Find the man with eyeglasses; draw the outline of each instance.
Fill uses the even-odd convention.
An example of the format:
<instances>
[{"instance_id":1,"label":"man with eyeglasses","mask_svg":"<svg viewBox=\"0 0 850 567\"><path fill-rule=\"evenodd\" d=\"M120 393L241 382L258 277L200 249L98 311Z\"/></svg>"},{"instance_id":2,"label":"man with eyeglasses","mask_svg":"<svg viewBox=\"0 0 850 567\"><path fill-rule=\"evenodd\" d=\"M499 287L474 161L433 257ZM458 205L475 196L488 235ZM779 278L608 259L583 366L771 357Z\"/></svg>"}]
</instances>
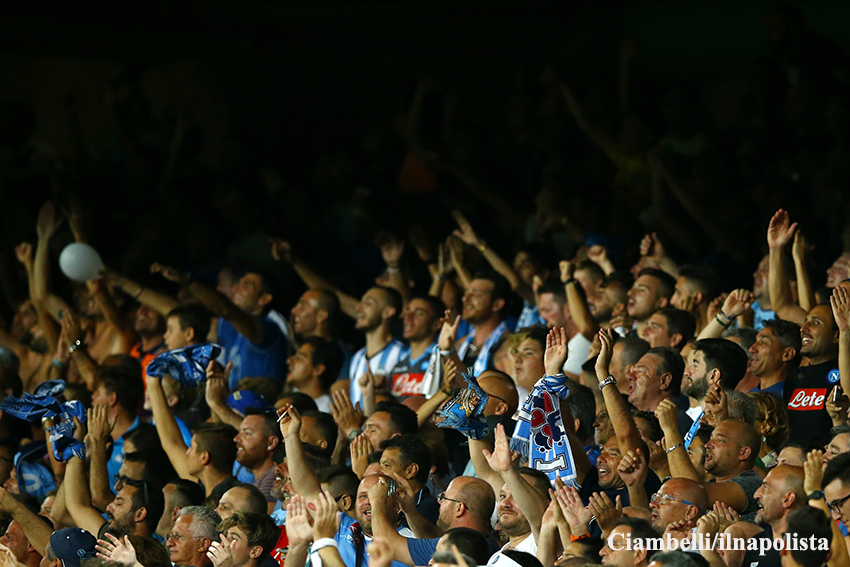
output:
<instances>
[{"instance_id":1,"label":"man with eyeglasses","mask_svg":"<svg viewBox=\"0 0 850 567\"><path fill-rule=\"evenodd\" d=\"M676 522L686 521L689 528L695 526L697 519L707 511L708 499L706 492L702 485L695 481L684 478L673 478L666 481L656 493L651 496L650 503L651 514L650 523L654 529L663 532L665 527Z\"/></svg>"},{"instance_id":2,"label":"man with eyeglasses","mask_svg":"<svg viewBox=\"0 0 850 567\"><path fill-rule=\"evenodd\" d=\"M143 480L135 480L125 477L116 482L117 492L115 498L106 508L108 521L104 523L102 513L92 505L88 489L88 479L83 467L83 461L75 456L68 460L64 482L67 508L77 526L101 538L107 532L120 537L132 534L147 537L154 537L156 528L164 509L162 487Z\"/></svg>"},{"instance_id":3,"label":"man with eyeglasses","mask_svg":"<svg viewBox=\"0 0 850 567\"><path fill-rule=\"evenodd\" d=\"M392 559L407 565L427 565L443 536L456 528L468 528L485 535L491 533L490 521L495 504L495 496L493 490L488 482L474 477L461 476L454 478L445 491L436 497L439 504L439 517L435 526L420 522L412 521L411 526L416 538L406 538L396 531L388 530L380 535L389 546ZM398 495L403 511L412 508L410 500L402 490ZM494 553L498 548L490 550Z\"/></svg>"},{"instance_id":4,"label":"man with eyeglasses","mask_svg":"<svg viewBox=\"0 0 850 567\"><path fill-rule=\"evenodd\" d=\"M166 545L169 549L171 562L178 567L208 567L211 563L207 555L211 542L218 541L219 535L217 526L221 523L221 519L216 512L202 506L188 506L181 509L172 529L166 539Z\"/></svg>"},{"instance_id":5,"label":"man with eyeglasses","mask_svg":"<svg viewBox=\"0 0 850 567\"><path fill-rule=\"evenodd\" d=\"M843 535L847 536L847 528L850 523L850 453L844 453L830 460L823 475L823 491L813 491L808 495L809 499L826 499L826 504L834 519L840 522L839 526Z\"/></svg>"}]
</instances>

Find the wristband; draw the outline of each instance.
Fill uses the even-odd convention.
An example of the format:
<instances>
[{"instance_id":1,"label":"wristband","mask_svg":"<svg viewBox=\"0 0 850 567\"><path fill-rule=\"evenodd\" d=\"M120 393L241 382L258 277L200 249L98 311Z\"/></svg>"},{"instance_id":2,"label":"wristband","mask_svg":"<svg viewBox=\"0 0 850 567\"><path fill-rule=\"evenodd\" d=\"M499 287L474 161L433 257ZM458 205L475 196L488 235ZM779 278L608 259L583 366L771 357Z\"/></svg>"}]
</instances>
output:
<instances>
[{"instance_id":1,"label":"wristband","mask_svg":"<svg viewBox=\"0 0 850 567\"><path fill-rule=\"evenodd\" d=\"M311 548L310 553L315 553L322 549L326 547L333 547L338 549L338 545L336 541L332 538L322 538L317 540L312 544Z\"/></svg>"},{"instance_id":2,"label":"wristband","mask_svg":"<svg viewBox=\"0 0 850 567\"><path fill-rule=\"evenodd\" d=\"M356 430L353 430L349 433L348 438L349 441L353 441L360 433L361 432L355 429Z\"/></svg>"},{"instance_id":3,"label":"wristband","mask_svg":"<svg viewBox=\"0 0 850 567\"><path fill-rule=\"evenodd\" d=\"M715 316L715 320L723 327L728 327L732 324L732 320L721 311Z\"/></svg>"},{"instance_id":4,"label":"wristband","mask_svg":"<svg viewBox=\"0 0 850 567\"><path fill-rule=\"evenodd\" d=\"M600 391L605 387L612 384L617 384L616 380L613 375L609 375L609 376L600 382L599 382L598 386Z\"/></svg>"},{"instance_id":5,"label":"wristband","mask_svg":"<svg viewBox=\"0 0 850 567\"><path fill-rule=\"evenodd\" d=\"M452 349L440 349L438 353L442 356L451 356L452 352Z\"/></svg>"},{"instance_id":6,"label":"wristband","mask_svg":"<svg viewBox=\"0 0 850 567\"><path fill-rule=\"evenodd\" d=\"M387 266L386 271L388 273L399 273L400 271L400 269L396 266Z\"/></svg>"},{"instance_id":7,"label":"wristband","mask_svg":"<svg viewBox=\"0 0 850 567\"><path fill-rule=\"evenodd\" d=\"M65 366L65 363L64 363L57 358L53 358L52 364L56 367L59 368L61 368Z\"/></svg>"},{"instance_id":8,"label":"wristband","mask_svg":"<svg viewBox=\"0 0 850 567\"><path fill-rule=\"evenodd\" d=\"M825 496L824 492L820 490L816 490L808 494L807 497L808 500L825 500Z\"/></svg>"},{"instance_id":9,"label":"wristband","mask_svg":"<svg viewBox=\"0 0 850 567\"><path fill-rule=\"evenodd\" d=\"M665 452L665 454L669 454L670 453L674 450L680 447L683 447L683 443L678 443L668 448Z\"/></svg>"},{"instance_id":10,"label":"wristband","mask_svg":"<svg viewBox=\"0 0 850 567\"><path fill-rule=\"evenodd\" d=\"M571 541L574 542L583 539L590 538L591 536L590 532L578 536L572 535L571 536Z\"/></svg>"},{"instance_id":11,"label":"wristband","mask_svg":"<svg viewBox=\"0 0 850 567\"><path fill-rule=\"evenodd\" d=\"M482 253L486 251L487 247L486 243L479 241L477 245L478 250Z\"/></svg>"},{"instance_id":12,"label":"wristband","mask_svg":"<svg viewBox=\"0 0 850 567\"><path fill-rule=\"evenodd\" d=\"M577 278L571 277L569 278L563 282L565 286L571 284L577 284L578 282Z\"/></svg>"}]
</instances>

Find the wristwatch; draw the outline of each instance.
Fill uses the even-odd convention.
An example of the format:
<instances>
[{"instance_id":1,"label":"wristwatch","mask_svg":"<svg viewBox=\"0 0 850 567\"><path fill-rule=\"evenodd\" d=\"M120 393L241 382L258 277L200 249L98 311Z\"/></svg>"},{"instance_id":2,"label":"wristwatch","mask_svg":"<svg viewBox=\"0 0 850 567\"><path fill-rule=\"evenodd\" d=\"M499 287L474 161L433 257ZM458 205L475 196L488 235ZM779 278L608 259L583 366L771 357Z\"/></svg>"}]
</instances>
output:
<instances>
[{"instance_id":1,"label":"wristwatch","mask_svg":"<svg viewBox=\"0 0 850 567\"><path fill-rule=\"evenodd\" d=\"M81 345L82 347L82 341L78 338L68 349L69 354L73 354Z\"/></svg>"},{"instance_id":2,"label":"wristwatch","mask_svg":"<svg viewBox=\"0 0 850 567\"><path fill-rule=\"evenodd\" d=\"M819 490L817 490L808 494L807 497L810 500L818 500L825 499L825 495L823 491Z\"/></svg>"},{"instance_id":3,"label":"wristwatch","mask_svg":"<svg viewBox=\"0 0 850 567\"><path fill-rule=\"evenodd\" d=\"M609 376L600 382L599 382L598 386L600 391L605 387L609 385L615 384L617 383L615 378L613 375L609 375Z\"/></svg>"}]
</instances>

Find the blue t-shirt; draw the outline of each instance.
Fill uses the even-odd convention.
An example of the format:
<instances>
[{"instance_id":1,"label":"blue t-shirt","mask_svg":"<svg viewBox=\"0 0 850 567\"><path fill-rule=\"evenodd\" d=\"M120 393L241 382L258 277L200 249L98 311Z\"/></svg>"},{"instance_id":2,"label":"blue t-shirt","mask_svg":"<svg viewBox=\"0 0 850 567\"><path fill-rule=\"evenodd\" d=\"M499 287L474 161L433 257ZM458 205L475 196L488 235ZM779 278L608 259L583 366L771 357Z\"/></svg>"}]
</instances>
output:
<instances>
[{"instance_id":1,"label":"blue t-shirt","mask_svg":"<svg viewBox=\"0 0 850 567\"><path fill-rule=\"evenodd\" d=\"M779 398L780 400L784 400L784 387L785 383L786 382L782 381L769 387L761 390L758 386L751 389L748 393L764 392L768 392L773 394Z\"/></svg>"},{"instance_id":2,"label":"blue t-shirt","mask_svg":"<svg viewBox=\"0 0 850 567\"><path fill-rule=\"evenodd\" d=\"M755 301L751 306L754 313L754 320L753 327L757 332L763 328L766 321L775 319L776 315L774 311L764 309L760 306L758 301Z\"/></svg>"},{"instance_id":3,"label":"blue t-shirt","mask_svg":"<svg viewBox=\"0 0 850 567\"><path fill-rule=\"evenodd\" d=\"M268 319L260 317L263 328L263 340L261 344L255 345L237 331L232 324L222 318L218 318L217 333L217 340L223 349L223 360L225 364L229 362L233 363L228 386L231 391L235 390L239 381L245 377L267 377L282 383L286 379L288 343L280 328Z\"/></svg>"}]
</instances>

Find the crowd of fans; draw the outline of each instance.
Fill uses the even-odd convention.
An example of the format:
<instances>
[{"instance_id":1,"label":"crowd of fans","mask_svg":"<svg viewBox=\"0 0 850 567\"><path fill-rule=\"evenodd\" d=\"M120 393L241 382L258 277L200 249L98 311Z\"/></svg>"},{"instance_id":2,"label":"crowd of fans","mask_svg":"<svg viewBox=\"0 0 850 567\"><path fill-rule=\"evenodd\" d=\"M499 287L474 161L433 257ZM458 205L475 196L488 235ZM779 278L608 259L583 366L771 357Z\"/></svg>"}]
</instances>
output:
<instances>
[{"instance_id":1,"label":"crowd of fans","mask_svg":"<svg viewBox=\"0 0 850 567\"><path fill-rule=\"evenodd\" d=\"M99 163L81 152L74 163L63 162L35 138L26 108L6 104L1 180L6 190L7 253L0 278L12 314L0 331L0 510L5 528L0 547L5 566L256 567L435 565L686 567L850 567L850 203L846 195L850 62L841 49L808 30L797 10L779 7L764 19L769 54L755 63L736 132L713 131L693 85L670 86L654 109L640 100L633 42L624 42L620 58L618 115L590 96L593 84L550 69L508 101L503 125L458 119L458 94L424 77L395 132L372 130L358 153L323 156L314 167L310 191L296 191L268 169L257 188L197 169L198 133L181 113L168 144L152 127L137 77L128 72L110 84L117 136ZM56 269L58 252L70 241L94 243L110 265L96 281L71 282ZM756 542L756 549L618 549L616 537L691 539L693 533ZM829 541L826 549L767 551L761 543L787 533ZM94 198L110 182L128 195L127 203ZM63 412L44 412L55 401L67 403Z\"/></svg>"}]
</instances>

